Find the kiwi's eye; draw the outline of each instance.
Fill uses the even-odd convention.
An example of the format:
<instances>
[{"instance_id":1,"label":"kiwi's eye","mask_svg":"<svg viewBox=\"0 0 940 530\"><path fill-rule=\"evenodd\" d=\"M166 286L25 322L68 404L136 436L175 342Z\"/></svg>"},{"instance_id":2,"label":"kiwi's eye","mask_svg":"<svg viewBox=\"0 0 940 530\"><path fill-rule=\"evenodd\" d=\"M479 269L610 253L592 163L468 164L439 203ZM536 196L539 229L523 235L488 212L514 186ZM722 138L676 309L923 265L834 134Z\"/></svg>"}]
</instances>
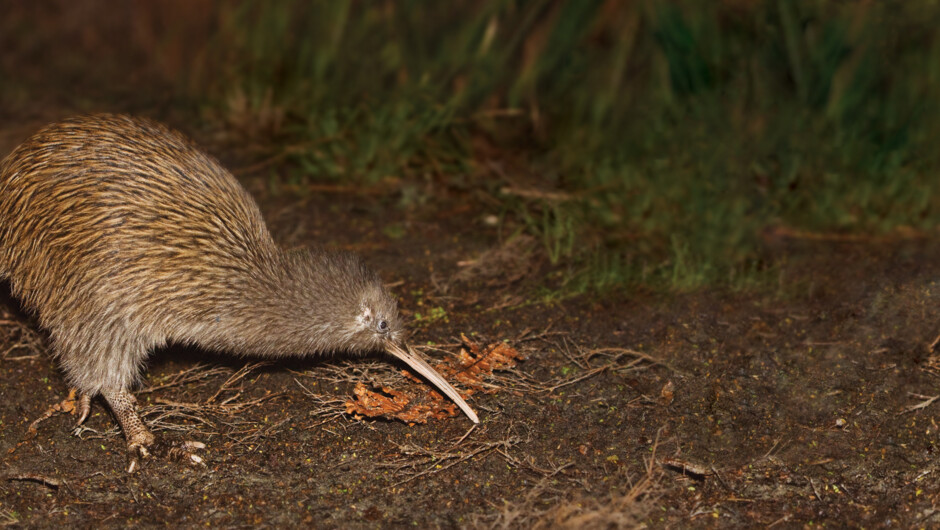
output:
<instances>
[{"instance_id":1,"label":"kiwi's eye","mask_svg":"<svg viewBox=\"0 0 940 530\"><path fill-rule=\"evenodd\" d=\"M389 326L386 320L380 320L378 323L378 329L383 332L387 331Z\"/></svg>"}]
</instances>

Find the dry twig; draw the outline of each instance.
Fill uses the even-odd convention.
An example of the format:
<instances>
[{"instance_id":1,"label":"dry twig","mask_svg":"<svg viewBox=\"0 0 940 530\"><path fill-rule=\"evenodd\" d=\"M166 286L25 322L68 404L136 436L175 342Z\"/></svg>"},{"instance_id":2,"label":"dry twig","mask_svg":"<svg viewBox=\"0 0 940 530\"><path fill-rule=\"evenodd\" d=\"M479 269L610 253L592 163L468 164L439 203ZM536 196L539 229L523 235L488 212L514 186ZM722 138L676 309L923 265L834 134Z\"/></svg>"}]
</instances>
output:
<instances>
[{"instance_id":1,"label":"dry twig","mask_svg":"<svg viewBox=\"0 0 940 530\"><path fill-rule=\"evenodd\" d=\"M152 393L158 390L186 385L197 382L207 383L211 379L229 373L229 369L222 366L218 366L210 367L204 364L200 363L194 366L169 377L166 382L155 386L149 386L136 392L138 395Z\"/></svg>"},{"instance_id":2,"label":"dry twig","mask_svg":"<svg viewBox=\"0 0 940 530\"><path fill-rule=\"evenodd\" d=\"M444 471L469 460L482 457L491 453L508 454L509 449L520 443L528 442L528 439L512 433L510 428L510 432L504 439L492 441L466 441L473 429L464 435L448 448L444 450L420 447L414 444L396 444L400 456L389 461L378 464L379 468L391 468L393 472L405 477L392 485L397 486L410 482L418 478L427 476ZM481 430L481 434L487 431Z\"/></svg>"},{"instance_id":3,"label":"dry twig","mask_svg":"<svg viewBox=\"0 0 940 530\"><path fill-rule=\"evenodd\" d=\"M57 489L64 485L68 488L67 482L61 479L33 473L18 473L16 474L9 474L4 477L7 481L22 481L35 482L44 485L53 489Z\"/></svg>"},{"instance_id":4,"label":"dry twig","mask_svg":"<svg viewBox=\"0 0 940 530\"><path fill-rule=\"evenodd\" d=\"M910 393L910 395L923 401L907 408L903 410L900 414L904 414L927 408L929 406L939 399L940 399L940 395L934 396L928 396L920 394L914 393Z\"/></svg>"}]
</instances>

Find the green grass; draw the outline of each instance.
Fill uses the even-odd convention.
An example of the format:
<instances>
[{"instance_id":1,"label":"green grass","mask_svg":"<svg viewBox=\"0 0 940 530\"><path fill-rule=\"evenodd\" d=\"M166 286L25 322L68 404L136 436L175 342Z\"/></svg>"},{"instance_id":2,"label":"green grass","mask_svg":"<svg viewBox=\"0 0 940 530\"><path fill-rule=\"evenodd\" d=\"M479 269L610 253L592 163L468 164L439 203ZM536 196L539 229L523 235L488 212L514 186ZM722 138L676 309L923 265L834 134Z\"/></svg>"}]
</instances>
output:
<instances>
[{"instance_id":1,"label":"green grass","mask_svg":"<svg viewBox=\"0 0 940 530\"><path fill-rule=\"evenodd\" d=\"M221 113L236 100L244 119L277 140L271 143L304 179L375 183L394 177L408 182L430 176L463 186L487 186L504 201L502 217L537 236L566 289L599 291L639 285L684 291L714 285L748 286L774 263L762 246L761 232L775 226L811 231L883 233L902 227L931 231L938 225L937 188L940 81L940 5L930 2L841 3L816 1L716 2L680 1L514 0L411 2L246 2L227 18L203 65L213 64L193 83ZM542 179L538 189L561 194L543 199L500 195L496 184L478 181L481 165L471 141L485 137L509 159L524 159Z\"/></svg>"}]
</instances>

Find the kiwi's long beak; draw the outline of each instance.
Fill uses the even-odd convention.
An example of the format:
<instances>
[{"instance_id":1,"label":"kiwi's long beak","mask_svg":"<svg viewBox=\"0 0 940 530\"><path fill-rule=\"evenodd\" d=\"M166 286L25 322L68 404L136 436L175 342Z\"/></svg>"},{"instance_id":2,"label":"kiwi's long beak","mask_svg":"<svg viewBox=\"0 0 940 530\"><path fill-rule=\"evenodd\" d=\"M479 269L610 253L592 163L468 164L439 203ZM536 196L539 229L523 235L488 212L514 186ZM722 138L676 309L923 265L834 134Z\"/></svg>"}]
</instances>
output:
<instances>
[{"instance_id":1,"label":"kiwi's long beak","mask_svg":"<svg viewBox=\"0 0 940 530\"><path fill-rule=\"evenodd\" d=\"M389 340L386 345L388 353L405 362L405 363L427 379L438 389L446 395L475 423L479 423L479 419L473 410L444 378L407 345L402 346Z\"/></svg>"}]
</instances>

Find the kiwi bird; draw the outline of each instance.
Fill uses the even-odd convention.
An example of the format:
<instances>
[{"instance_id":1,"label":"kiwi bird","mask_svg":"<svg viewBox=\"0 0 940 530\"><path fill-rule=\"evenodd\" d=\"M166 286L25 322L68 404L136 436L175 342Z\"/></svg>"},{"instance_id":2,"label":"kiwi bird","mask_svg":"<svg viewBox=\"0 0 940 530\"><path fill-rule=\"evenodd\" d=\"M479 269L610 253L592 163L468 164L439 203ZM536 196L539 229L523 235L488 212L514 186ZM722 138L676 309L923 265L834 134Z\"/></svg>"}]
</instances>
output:
<instances>
[{"instance_id":1,"label":"kiwi bird","mask_svg":"<svg viewBox=\"0 0 940 530\"><path fill-rule=\"evenodd\" d=\"M70 386L79 393L79 425L87 417L92 397L103 396L120 425L128 444L128 472L133 472L157 441L138 416L132 389L150 352L169 343L192 345L228 353L272 358L384 351L406 363L449 397L476 423L478 417L449 383L407 346L397 303L375 272L354 254L321 250L284 250L273 241L255 201L230 173L183 135L151 120L121 115L102 114L73 118L44 127L0 162L0 277L8 279L12 293L48 332L53 352ZM177 450L194 462L202 461L193 451L205 445L189 441Z\"/></svg>"}]
</instances>

